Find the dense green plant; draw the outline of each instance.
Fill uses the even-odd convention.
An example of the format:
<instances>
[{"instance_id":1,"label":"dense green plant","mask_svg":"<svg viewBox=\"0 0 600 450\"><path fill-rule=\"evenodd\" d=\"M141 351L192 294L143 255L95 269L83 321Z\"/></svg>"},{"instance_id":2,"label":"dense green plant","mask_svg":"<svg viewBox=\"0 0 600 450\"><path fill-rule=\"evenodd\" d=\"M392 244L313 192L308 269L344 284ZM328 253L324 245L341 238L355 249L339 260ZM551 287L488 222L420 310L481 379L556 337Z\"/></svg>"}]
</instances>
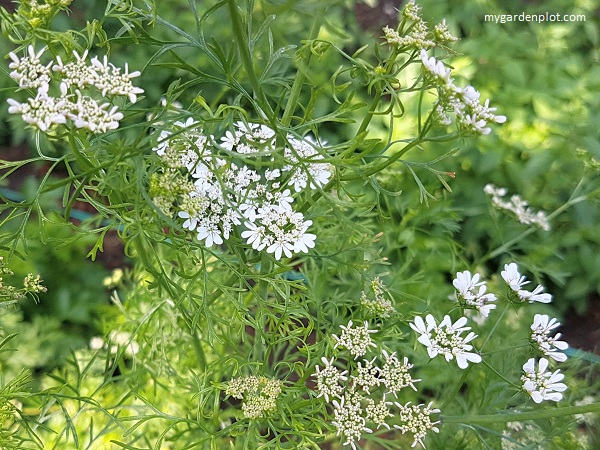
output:
<instances>
[{"instance_id":1,"label":"dense green plant","mask_svg":"<svg viewBox=\"0 0 600 450\"><path fill-rule=\"evenodd\" d=\"M539 248L531 237L572 204L593 198L588 188L548 213L534 214L515 199L505 203L502 191L488 185L494 204L524 222L514 226L493 213L481 221L509 235L484 247L460 236L461 223L469 213L457 208L450 191L463 181L457 170L457 148L490 139L506 118L466 82L455 81L451 63L455 39L444 22L428 27L415 3L407 2L396 26L384 27L381 38L350 39L339 25L348 17L345 2L222 1L209 5L175 3L170 9L147 2L108 2L100 20L89 21L81 31L59 27L67 3L23 1L13 15L2 9L3 31L16 48L9 52L7 73L18 86L7 99L9 113L22 118L33 134L35 157L15 162L3 161L4 179L33 163L46 163L46 169L32 196L2 204L0 247L15 264L35 256L37 238L49 243L62 238L57 223L69 223L73 210L84 202L98 213L71 230L94 241L88 256L95 259L109 230L117 229L135 268L110 280L121 288L98 313L102 333L41 381L39 393L26 399L31 421L21 420L31 448L319 448L340 446L389 449L428 444L429 448L509 448L511 444L573 449L592 445L571 417L600 410L600 404L592 398L594 378L581 379L591 365L577 357L568 359L549 305L553 295L525 278L539 279L551 271L518 269L513 244Z\"/></svg>"}]
</instances>

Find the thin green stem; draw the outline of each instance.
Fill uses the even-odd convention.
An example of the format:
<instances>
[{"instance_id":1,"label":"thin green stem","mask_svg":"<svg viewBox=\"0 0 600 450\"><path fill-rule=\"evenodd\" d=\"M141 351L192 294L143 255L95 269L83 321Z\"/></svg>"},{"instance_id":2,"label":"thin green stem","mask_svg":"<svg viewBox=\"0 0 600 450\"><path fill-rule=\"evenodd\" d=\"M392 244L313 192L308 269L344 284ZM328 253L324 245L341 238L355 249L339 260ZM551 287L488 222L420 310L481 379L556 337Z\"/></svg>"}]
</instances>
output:
<instances>
[{"instance_id":1,"label":"thin green stem","mask_svg":"<svg viewBox=\"0 0 600 450\"><path fill-rule=\"evenodd\" d=\"M485 424L513 422L517 422L558 417L595 412L600 412L600 403L587 404L589 405L574 406L558 407L550 409L535 411L508 413L501 413L490 415L468 416L441 416L442 421L445 423Z\"/></svg>"},{"instance_id":2,"label":"thin green stem","mask_svg":"<svg viewBox=\"0 0 600 450\"><path fill-rule=\"evenodd\" d=\"M306 79L306 73L300 70L297 73L291 88L290 93L281 121L283 125L287 127L291 124L292 117L297 105L300 94L301 94L302 88ZM314 20L308 38L311 41L317 38L320 30L321 24L317 14L317 19ZM304 65L308 69L312 56L312 52L309 52Z\"/></svg>"},{"instance_id":3,"label":"thin green stem","mask_svg":"<svg viewBox=\"0 0 600 450\"><path fill-rule=\"evenodd\" d=\"M481 352L494 333L497 327L498 327L509 308L511 306L510 303L507 303L501 314L498 317L492 328L489 332L486 338L483 343L479 349L479 352Z\"/></svg>"},{"instance_id":4,"label":"thin green stem","mask_svg":"<svg viewBox=\"0 0 600 450\"><path fill-rule=\"evenodd\" d=\"M252 57L247 40L245 36L240 15L237 8L236 0L229 0L228 2L229 12L232 23L232 29L235 39L237 42L239 51L242 61L242 63L247 73L253 90L255 94L260 102L260 106L267 115L269 120L273 120L273 112L260 85L259 80L254 69L254 65L252 61Z\"/></svg>"},{"instance_id":5,"label":"thin green stem","mask_svg":"<svg viewBox=\"0 0 600 450\"><path fill-rule=\"evenodd\" d=\"M76 141L73 133L68 133L68 138L71 149L74 155L76 160L84 171L94 171L95 167L87 157L80 151Z\"/></svg>"},{"instance_id":6,"label":"thin green stem","mask_svg":"<svg viewBox=\"0 0 600 450\"><path fill-rule=\"evenodd\" d=\"M268 253L264 252L261 257L260 278L257 289L258 298L256 316L256 321L257 327L255 330L255 339L252 352L255 361L262 359L267 360L268 356L268 351L263 344L266 324L266 316L263 310L268 300L269 284L266 277L271 273L272 262Z\"/></svg>"}]
</instances>

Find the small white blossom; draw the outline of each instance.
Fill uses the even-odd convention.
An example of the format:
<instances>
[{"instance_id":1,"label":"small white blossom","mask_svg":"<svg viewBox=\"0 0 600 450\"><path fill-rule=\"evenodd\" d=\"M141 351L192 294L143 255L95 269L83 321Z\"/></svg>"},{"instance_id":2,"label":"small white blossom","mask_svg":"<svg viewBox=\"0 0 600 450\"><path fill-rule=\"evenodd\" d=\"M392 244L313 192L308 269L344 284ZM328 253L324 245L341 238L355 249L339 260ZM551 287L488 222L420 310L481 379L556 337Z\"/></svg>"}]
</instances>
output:
<instances>
[{"instance_id":1,"label":"small white blossom","mask_svg":"<svg viewBox=\"0 0 600 450\"><path fill-rule=\"evenodd\" d=\"M257 419L265 416L265 413L276 411L276 401L282 391L282 382L279 380L262 376L255 376L251 375L230 380L225 391L226 395L242 400L243 398L242 409L244 417L250 419Z\"/></svg>"},{"instance_id":2,"label":"small white blossom","mask_svg":"<svg viewBox=\"0 0 600 450\"><path fill-rule=\"evenodd\" d=\"M302 139L291 137L287 138L291 147L284 149L284 156L291 164L284 167L284 171L291 172L290 178L288 184L293 185L296 192L300 192L308 187L313 190L325 185L329 180L333 172L333 166L328 163L314 162L324 158L318 151L319 143L307 136Z\"/></svg>"},{"instance_id":3,"label":"small white blossom","mask_svg":"<svg viewBox=\"0 0 600 450\"><path fill-rule=\"evenodd\" d=\"M445 359L449 361L455 358L459 367L463 369L467 368L469 362L475 363L479 363L482 359L480 355L470 352L474 347L468 343L477 337L476 333L470 332L464 338L460 334L472 328L463 326L467 323L467 317L462 317L453 324L450 317L447 314L439 325L431 314L427 314L425 321L419 316L415 317L414 322L410 324L410 327L419 334L418 341L425 346L431 359L439 354L444 355Z\"/></svg>"},{"instance_id":4,"label":"small white blossom","mask_svg":"<svg viewBox=\"0 0 600 450\"><path fill-rule=\"evenodd\" d=\"M510 197L510 201L506 201L502 198L509 192L506 188L497 188L491 183L484 186L484 192L488 195L492 197L492 202L493 206L499 209L506 210L514 214L519 222L528 225L533 224L545 231L550 231L550 224L544 211L535 211L528 206L528 202L524 200L518 195L513 195Z\"/></svg>"},{"instance_id":5,"label":"small white blossom","mask_svg":"<svg viewBox=\"0 0 600 450\"><path fill-rule=\"evenodd\" d=\"M473 277L468 270L463 272L458 272L453 282L454 287L458 290L457 298L462 307L474 309L480 312L483 317L488 317L490 311L496 309L496 305L490 303L496 301L496 296L491 293L486 293L487 288L484 281L479 282L480 276L477 272Z\"/></svg>"},{"instance_id":6,"label":"small white blossom","mask_svg":"<svg viewBox=\"0 0 600 450\"><path fill-rule=\"evenodd\" d=\"M394 425L394 428L399 429L403 434L408 433L412 433L414 441L411 447L414 447L418 444L425 448L423 441L429 430L439 434L439 430L436 426L440 421L432 422L430 416L440 412L440 410L432 407L431 401L426 407L425 404L413 405L409 402L403 405L395 401L395 405L400 409L398 416L402 424L400 425Z\"/></svg>"},{"instance_id":7,"label":"small white blossom","mask_svg":"<svg viewBox=\"0 0 600 450\"><path fill-rule=\"evenodd\" d=\"M523 384L523 388L532 398L535 403L540 403L545 400L558 401L562 399L562 393L568 388L565 384L560 382L564 379L564 375L560 373L560 369L551 373L547 372L548 364L548 360L542 357L537 364L535 358L530 358L523 366L524 375L521 378Z\"/></svg>"},{"instance_id":8,"label":"small white blossom","mask_svg":"<svg viewBox=\"0 0 600 450\"><path fill-rule=\"evenodd\" d=\"M339 401L333 399L334 413L334 419L331 423L336 426L338 436L342 435L345 440L342 445L349 445L356 450L356 444L360 439L363 432L372 433L372 430L366 427L366 420L359 399L351 395L346 395Z\"/></svg>"},{"instance_id":9,"label":"small white blossom","mask_svg":"<svg viewBox=\"0 0 600 450\"><path fill-rule=\"evenodd\" d=\"M341 371L333 365L334 358L328 360L324 357L320 358L324 364L323 369L320 369L319 365L316 366L316 371L311 375L317 378L316 379L317 386L316 387L318 393L317 397L323 396L328 403L331 398L342 398L342 394L344 391L344 387L341 382L347 381L347 370Z\"/></svg>"},{"instance_id":10,"label":"small white blossom","mask_svg":"<svg viewBox=\"0 0 600 450\"><path fill-rule=\"evenodd\" d=\"M77 101L74 105L74 108L68 117L74 121L76 128L86 128L95 133L104 133L110 130L118 129L119 121L124 117L122 113L118 111L118 107L105 103L101 105L91 97L83 95L80 91L77 91Z\"/></svg>"},{"instance_id":11,"label":"small white blossom","mask_svg":"<svg viewBox=\"0 0 600 450\"><path fill-rule=\"evenodd\" d=\"M308 228L313 222L309 220L305 221L303 215L286 207L275 205L266 205L258 209L257 222L265 228L258 233L258 226L252 228L250 234L243 234L242 237L251 239L248 243L253 242L260 238L258 247L266 248L266 252L274 254L275 258L279 260L284 255L289 258L293 257L293 253L304 252L308 252L308 248L313 248L316 236L311 233L307 233Z\"/></svg>"},{"instance_id":12,"label":"small white blossom","mask_svg":"<svg viewBox=\"0 0 600 450\"><path fill-rule=\"evenodd\" d=\"M336 342L334 346L335 348L340 347L347 348L356 360L360 356L364 356L369 348L370 347L377 347L370 335L377 332L377 330L369 330L368 323L367 321L364 322L364 326L357 326L352 329L353 323L351 319L346 326L340 325L342 331L339 337L336 335L332 335Z\"/></svg>"},{"instance_id":13,"label":"small white blossom","mask_svg":"<svg viewBox=\"0 0 600 450\"><path fill-rule=\"evenodd\" d=\"M223 243L222 232L218 227L217 224L212 222L208 220L201 221L201 225L196 228L198 241L205 241L206 247L210 247L214 244L219 245Z\"/></svg>"},{"instance_id":14,"label":"small white blossom","mask_svg":"<svg viewBox=\"0 0 600 450\"><path fill-rule=\"evenodd\" d=\"M35 98L29 98L25 103L20 103L13 99L8 98L9 107L8 112L12 114L20 114L25 122L36 127L45 132L51 129L54 125L61 124L65 124L67 119L66 114L67 102L63 99L57 99L48 95L48 86L46 85L39 88Z\"/></svg>"},{"instance_id":15,"label":"small white blossom","mask_svg":"<svg viewBox=\"0 0 600 450\"><path fill-rule=\"evenodd\" d=\"M33 89L48 85L50 81L50 67L52 63L45 65L41 64L40 59L47 48L45 47L36 54L34 47L30 45L28 48L28 56L20 58L14 53L10 51L9 56L12 61L9 65L9 68L14 70L8 75L19 83L19 87L25 89Z\"/></svg>"},{"instance_id":16,"label":"small white blossom","mask_svg":"<svg viewBox=\"0 0 600 450\"><path fill-rule=\"evenodd\" d=\"M427 52L421 49L420 56L423 66L429 74L431 76L436 79L440 82L446 83L450 82L450 78L451 70L444 66L443 62L439 61L434 57L428 57Z\"/></svg>"},{"instance_id":17,"label":"small white blossom","mask_svg":"<svg viewBox=\"0 0 600 450\"><path fill-rule=\"evenodd\" d=\"M538 302L543 303L551 303L552 299L552 295L548 293L543 293L544 287L539 284L533 291L521 290L517 291L519 298L530 303Z\"/></svg>"},{"instance_id":18,"label":"small white blossom","mask_svg":"<svg viewBox=\"0 0 600 450\"><path fill-rule=\"evenodd\" d=\"M543 292L543 286L539 285L531 292L521 288L530 282L523 276L519 272L516 263L506 264L504 269L501 273L501 275L512 291L514 291L521 301L548 303L552 302L552 295L548 293Z\"/></svg>"},{"instance_id":19,"label":"small white blossom","mask_svg":"<svg viewBox=\"0 0 600 450\"><path fill-rule=\"evenodd\" d=\"M516 292L522 289L523 286L529 283L524 276L519 273L517 264L515 263L505 264L503 271L500 272L502 277L512 290Z\"/></svg>"},{"instance_id":20,"label":"small white blossom","mask_svg":"<svg viewBox=\"0 0 600 450\"><path fill-rule=\"evenodd\" d=\"M421 381L421 379L413 379L409 371L414 366L409 363L407 356L403 358L403 362L399 361L394 352L392 354L388 354L386 350L381 350L385 360L384 364L380 371L381 382L388 390L387 394L392 393L397 399L397 393L402 389L409 386L414 390L417 391L414 383Z\"/></svg>"},{"instance_id":21,"label":"small white blossom","mask_svg":"<svg viewBox=\"0 0 600 450\"><path fill-rule=\"evenodd\" d=\"M532 341L537 344L538 348L547 356L557 361L562 362L566 361L567 355L561 351L568 349L568 344L564 341L560 341L561 333L557 333L555 336L551 337L550 332L561 325L555 318L550 319L549 315L541 314L536 314L534 317L534 321L531 327L532 332L531 337Z\"/></svg>"},{"instance_id":22,"label":"small white blossom","mask_svg":"<svg viewBox=\"0 0 600 450\"><path fill-rule=\"evenodd\" d=\"M127 96L131 103L135 103L138 95L144 92L143 89L133 86L131 79L140 76L142 72L136 71L129 73L128 65L126 62L124 73L121 73L121 69L108 62L107 56L105 55L102 63L95 57L90 61L96 72L95 86L101 90L103 96L109 95L116 95Z\"/></svg>"},{"instance_id":23,"label":"small white blossom","mask_svg":"<svg viewBox=\"0 0 600 450\"><path fill-rule=\"evenodd\" d=\"M376 424L378 429L382 426L389 430L390 426L386 422L386 418L395 416L390 412L389 406L393 405L393 403L385 401L385 394L383 399L378 402L376 402L370 398L366 399L367 404L365 408L366 419Z\"/></svg>"},{"instance_id":24,"label":"small white blossom","mask_svg":"<svg viewBox=\"0 0 600 450\"><path fill-rule=\"evenodd\" d=\"M85 50L81 56L75 51L72 52L76 60L64 64L59 56L56 57L56 64L52 66L53 71L60 73L62 75L63 81L68 87L73 86L77 88L82 89L87 86L91 85L93 86L96 80L96 73L91 65L89 65L86 60L88 54L88 50Z\"/></svg>"},{"instance_id":25,"label":"small white blossom","mask_svg":"<svg viewBox=\"0 0 600 450\"><path fill-rule=\"evenodd\" d=\"M370 393L370 388L379 386L381 380L379 377L380 372L378 367L374 366L374 362L376 358L375 357L370 361L364 359L364 366L361 365L361 361L357 363L356 375L352 375L352 379L354 382L354 386L360 388L369 395Z\"/></svg>"},{"instance_id":26,"label":"small white blossom","mask_svg":"<svg viewBox=\"0 0 600 450\"><path fill-rule=\"evenodd\" d=\"M438 121L446 126L453 122L448 113L454 114L460 131L467 134L486 135L492 130L486 125L491 122L498 124L506 122L505 116L495 114L496 108L489 107L489 99L482 104L480 100L480 93L470 85L462 88L455 85L451 75L451 70L434 57L429 57L424 48L420 53L420 57L426 77L438 91L438 100L434 108L434 114Z\"/></svg>"}]
</instances>

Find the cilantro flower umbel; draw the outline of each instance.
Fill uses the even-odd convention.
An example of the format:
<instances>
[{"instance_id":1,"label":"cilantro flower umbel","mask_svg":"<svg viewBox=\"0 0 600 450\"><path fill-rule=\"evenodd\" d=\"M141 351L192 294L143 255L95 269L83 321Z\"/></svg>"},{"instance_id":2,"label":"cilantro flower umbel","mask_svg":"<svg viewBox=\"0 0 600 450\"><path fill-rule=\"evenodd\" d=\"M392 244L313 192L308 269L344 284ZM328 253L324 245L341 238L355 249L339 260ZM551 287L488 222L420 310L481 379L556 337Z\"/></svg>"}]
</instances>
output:
<instances>
[{"instance_id":1,"label":"cilantro flower umbel","mask_svg":"<svg viewBox=\"0 0 600 450\"><path fill-rule=\"evenodd\" d=\"M356 358L365 355L369 347L376 347L376 344L372 340L370 334L378 332L375 330L369 330L367 321L364 322L364 326L357 326L352 329L353 323L351 319L347 326L339 326L343 330L338 338L337 334L332 336L336 341L334 348L343 347L349 350L352 355Z\"/></svg>"},{"instance_id":2,"label":"cilantro flower umbel","mask_svg":"<svg viewBox=\"0 0 600 450\"><path fill-rule=\"evenodd\" d=\"M47 48L45 47L36 54L34 47L30 45L28 48L28 56L20 58L14 53L10 51L9 56L12 61L9 65L9 68L14 70L8 75L19 83L19 87L24 89L33 88L38 88L49 85L50 79L50 70L51 62L44 66L39 60Z\"/></svg>"},{"instance_id":3,"label":"cilantro flower umbel","mask_svg":"<svg viewBox=\"0 0 600 450\"><path fill-rule=\"evenodd\" d=\"M424 449L425 447L423 440L429 430L439 434L439 430L436 426L440 421L433 422L430 417L431 414L435 414L441 411L436 408L432 408L432 401L426 407L424 404L414 405L409 402L404 405L398 402L393 403L401 410L398 416L402 424L393 426L404 434L411 433L414 440L411 447L415 447L419 443Z\"/></svg>"},{"instance_id":4,"label":"cilantro flower umbel","mask_svg":"<svg viewBox=\"0 0 600 450\"><path fill-rule=\"evenodd\" d=\"M500 274L512 291L516 293L517 297L522 301L527 301L530 303L538 302L543 303L550 303L552 300L552 295L548 293L543 293L544 287L539 284L532 292L521 288L530 282L523 276L519 273L517 264L515 263L505 264L504 270Z\"/></svg>"},{"instance_id":5,"label":"cilantro flower umbel","mask_svg":"<svg viewBox=\"0 0 600 450\"><path fill-rule=\"evenodd\" d=\"M345 439L344 445L350 445L353 450L356 450L356 442L360 440L363 432L372 433L372 430L366 426L366 422L359 398L350 394L346 394L340 401L333 400L332 403L334 407L334 419L331 423L336 426L338 436L342 435Z\"/></svg>"},{"instance_id":6,"label":"cilantro flower umbel","mask_svg":"<svg viewBox=\"0 0 600 450\"><path fill-rule=\"evenodd\" d=\"M564 378L559 369L551 373L547 371L549 361L545 358L540 358L539 363L534 358L530 358L523 366L524 375L520 378L523 382L523 388L531 397L535 403L540 403L545 400L558 401L562 399L562 392L566 390L567 386L561 382Z\"/></svg>"},{"instance_id":7,"label":"cilantro flower umbel","mask_svg":"<svg viewBox=\"0 0 600 450\"><path fill-rule=\"evenodd\" d=\"M531 339L543 353L556 361L563 362L567 359L567 355L561 351L568 349L568 344L564 341L559 340L562 334L558 332L555 336L551 337L550 332L561 325L555 318L550 319L549 315L536 314L531 329L532 330Z\"/></svg>"},{"instance_id":8,"label":"cilantro flower umbel","mask_svg":"<svg viewBox=\"0 0 600 450\"><path fill-rule=\"evenodd\" d=\"M344 389L342 382L349 380L347 376L348 371L346 370L342 371L333 365L334 358L328 359L322 356L321 361L325 364L322 369L316 364L316 371L312 374L316 379L316 388L318 392L317 398L323 396L328 403L330 398L341 398Z\"/></svg>"},{"instance_id":9,"label":"cilantro flower umbel","mask_svg":"<svg viewBox=\"0 0 600 450\"><path fill-rule=\"evenodd\" d=\"M490 303L496 301L496 296L491 293L486 293L487 288L484 281L479 281L480 275L476 273L473 277L469 271L458 272L452 283L457 290L457 298L462 307L472 309L476 309L483 317L488 317L490 311L496 309L496 305Z\"/></svg>"},{"instance_id":10,"label":"cilantro flower umbel","mask_svg":"<svg viewBox=\"0 0 600 450\"><path fill-rule=\"evenodd\" d=\"M462 333L472 328L463 326L467 323L467 317L461 317L453 325L450 316L446 315L439 325L431 314L428 314L424 320L419 316L415 317L414 322L410 324L410 327L419 334L418 341L427 347L428 353L431 359L440 354L444 356L447 362L455 358L459 367L463 369L467 368L469 362L478 363L482 360L481 356L470 351L474 348L468 343L477 337L476 333L470 332L465 336L461 336Z\"/></svg>"}]
</instances>

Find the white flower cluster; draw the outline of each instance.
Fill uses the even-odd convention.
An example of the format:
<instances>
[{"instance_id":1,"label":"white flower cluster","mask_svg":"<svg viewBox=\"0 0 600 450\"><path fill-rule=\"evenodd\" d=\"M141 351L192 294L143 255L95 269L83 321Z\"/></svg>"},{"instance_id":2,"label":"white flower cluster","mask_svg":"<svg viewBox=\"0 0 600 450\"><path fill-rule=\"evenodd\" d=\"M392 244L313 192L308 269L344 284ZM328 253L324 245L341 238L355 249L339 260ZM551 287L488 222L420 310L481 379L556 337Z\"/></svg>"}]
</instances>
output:
<instances>
[{"instance_id":1,"label":"white flower cluster","mask_svg":"<svg viewBox=\"0 0 600 450\"><path fill-rule=\"evenodd\" d=\"M548 315L542 314L536 314L532 325L531 326L531 340L544 355L549 357L558 362L565 362L568 356L563 351L567 349L568 345L565 341L561 341L561 332L553 336L549 336L553 330L561 325L555 318L551 319Z\"/></svg>"},{"instance_id":2,"label":"white flower cluster","mask_svg":"<svg viewBox=\"0 0 600 450\"><path fill-rule=\"evenodd\" d=\"M135 341L130 333L113 330L110 333L106 341L98 336L91 338L89 345L90 349L95 350L99 350L103 349L108 351L112 355L116 355L122 348L125 354L131 357L140 352L140 345Z\"/></svg>"},{"instance_id":3,"label":"white flower cluster","mask_svg":"<svg viewBox=\"0 0 600 450\"><path fill-rule=\"evenodd\" d=\"M422 405L410 406L410 402L405 404L387 401L385 396L392 395L397 399L403 389L409 387L417 392L415 384L422 380L412 378L410 371L413 366L406 357L399 359L395 352L389 353L384 348L379 355L349 365L348 369L343 370L335 366L337 360L339 364L351 362L341 356L329 359L322 357L323 367L317 365L315 371L317 397L322 397L333 406L333 417L332 424L337 428L337 435L342 437L344 445L349 445L354 449L364 433L372 433L374 428L383 427L391 431L391 425L403 433L413 433L413 447L418 443L423 444L423 440L428 430L438 431L429 416L440 411L431 408L431 404L424 409ZM336 341L335 347L345 348L353 359L365 355L371 348L376 347L370 336L375 330L369 330L367 322L362 326L353 328L350 320L347 326L342 326L341 337L333 336ZM394 406L398 409L399 415L394 414Z\"/></svg>"},{"instance_id":4,"label":"white flower cluster","mask_svg":"<svg viewBox=\"0 0 600 450\"><path fill-rule=\"evenodd\" d=\"M494 207L512 212L516 216L520 223L528 225L535 225L545 231L550 231L550 225L545 212L541 210L536 212L528 206L528 202L522 199L521 196L515 194L510 197L510 201L506 201L502 198L508 194L508 190L505 188L498 188L494 185L490 183L484 187L484 191L487 195L492 197L492 203Z\"/></svg>"},{"instance_id":5,"label":"white flower cluster","mask_svg":"<svg viewBox=\"0 0 600 450\"><path fill-rule=\"evenodd\" d=\"M469 362L478 363L482 361L481 356L476 353L471 352L473 346L469 343L478 336L473 332L469 332L465 337L461 336L462 333L472 328L463 326L467 323L467 317L462 317L453 324L450 316L445 315L442 321L438 325L433 315L429 314L425 317L425 321L419 316L415 316L414 323L410 323L410 327L420 335L417 340L422 344L426 346L430 359L438 355L443 355L448 362L455 358L458 365L461 369L466 369Z\"/></svg>"},{"instance_id":6,"label":"white flower cluster","mask_svg":"<svg viewBox=\"0 0 600 450\"><path fill-rule=\"evenodd\" d=\"M557 371L553 373L546 372L548 365L548 359L540 358L537 372L535 368L537 361L532 357L523 367L525 374L522 378L524 390L538 403L544 400L551 400L558 401L563 397L561 393L567 386L559 382L565 377ZM552 331L561 325L557 320L544 314L535 314L531 330L531 340L536 350L555 361L564 362L568 357L562 352L568 348L568 344L560 339L561 333L551 336ZM478 309L485 318L491 309L495 309L496 305L490 305L486 302L496 300L496 296L492 294L486 294L485 283L479 281L479 274L473 275L468 271L458 273L453 283L458 292L455 294L462 307ZM539 285L532 291L528 291L522 288L529 283L524 276L520 274L516 263L505 264L501 276L510 289L508 300L517 303L530 302L550 303L553 295L543 292L543 286ZM435 319L429 314L426 326L420 317L415 317L415 325L411 324L412 328L420 333L419 342L427 345L430 357L443 352L436 347L437 341L432 342L431 335L426 333L436 329ZM454 328L461 327L467 320L463 317L455 323ZM445 348L447 360L452 347L448 344L449 348ZM447 315L444 320L450 325L450 320ZM450 337L442 342L451 342ZM467 363L463 361L463 369ZM474 355L480 360L480 356Z\"/></svg>"},{"instance_id":7,"label":"white flower cluster","mask_svg":"<svg viewBox=\"0 0 600 450\"><path fill-rule=\"evenodd\" d=\"M496 309L496 305L492 303L497 300L495 295L491 293L486 293L487 287L485 281L479 281L480 275L476 273L473 277L469 271L465 271L456 273L456 277L452 282L457 291L455 295L458 302L464 308L477 310L483 317L487 318L491 310Z\"/></svg>"},{"instance_id":8,"label":"white flower cluster","mask_svg":"<svg viewBox=\"0 0 600 450\"><path fill-rule=\"evenodd\" d=\"M347 326L340 326L342 331L339 337L336 335L332 335L336 342L335 343L334 348L341 347L346 348L354 357L355 360L360 356L364 356L369 348L370 347L376 347L376 344L372 340L370 334L378 332L375 330L369 330L367 321L364 322L364 326L357 326L353 328L353 322L351 319Z\"/></svg>"},{"instance_id":9,"label":"white flower cluster","mask_svg":"<svg viewBox=\"0 0 600 450\"><path fill-rule=\"evenodd\" d=\"M247 376L245 377L235 378L229 381L225 393L226 395L243 401L242 405L242 409L244 417L250 419L257 419L265 416L265 413L276 411L276 401L282 391L282 384L280 380L264 377L266 376Z\"/></svg>"},{"instance_id":10,"label":"white flower cluster","mask_svg":"<svg viewBox=\"0 0 600 450\"><path fill-rule=\"evenodd\" d=\"M438 121L445 126L450 125L453 121L450 114L454 114L460 131L467 134L486 135L492 131L487 125L491 122L498 124L506 122L506 116L495 114L496 108L490 107L488 98L482 105L480 101L480 94L476 89L469 85L464 88L457 87L450 76L452 71L434 57L429 57L424 49L419 52L426 78L438 89L438 100L435 107L435 114Z\"/></svg>"},{"instance_id":11,"label":"white flower cluster","mask_svg":"<svg viewBox=\"0 0 600 450\"><path fill-rule=\"evenodd\" d=\"M81 55L73 51L74 60L64 63L60 57L44 65L40 60L46 48L36 53L33 46L28 46L28 55L20 58L14 52L8 53L12 61L9 65L11 78L18 82L21 89L36 89L36 95L22 103L11 98L7 100L9 104L9 113L21 115L24 121L46 132L52 129L55 125L66 124L69 119L78 128L85 128L94 133L102 133L118 128L119 122L123 117L117 106L93 97L126 96L131 103L136 103L138 95L145 91L132 85L132 79L140 75L139 71L129 73L127 65L124 72L108 62L107 57L101 63L96 56L91 61L87 62L88 50ZM50 95L51 81L56 81L58 85L58 96Z\"/></svg>"},{"instance_id":12,"label":"white flower cluster","mask_svg":"<svg viewBox=\"0 0 600 450\"><path fill-rule=\"evenodd\" d=\"M458 39L450 33L445 20L435 26L433 32L430 31L427 25L423 20L420 14L420 7L416 4L414 0L410 0L406 4L402 11L402 20L397 30L395 30L387 26L383 28L384 36L388 44L403 50L418 50L431 48L453 42Z\"/></svg>"},{"instance_id":13,"label":"white flower cluster","mask_svg":"<svg viewBox=\"0 0 600 450\"><path fill-rule=\"evenodd\" d=\"M375 277L370 286L374 296L374 299L369 298L364 291L361 294L360 304L365 310L368 315L372 317L378 317L382 319L386 319L391 317L395 313L395 309L390 299L386 297L385 285L380 279L379 277Z\"/></svg>"},{"instance_id":14,"label":"white flower cluster","mask_svg":"<svg viewBox=\"0 0 600 450\"><path fill-rule=\"evenodd\" d=\"M519 273L517 263L511 263L505 265L501 275L510 288L516 295L518 299L522 302L528 301L530 303L538 302L543 303L550 303L552 300L552 295L548 293L543 293L544 287L539 284L532 292L521 288L530 282L523 276Z\"/></svg>"},{"instance_id":15,"label":"white flower cluster","mask_svg":"<svg viewBox=\"0 0 600 450\"><path fill-rule=\"evenodd\" d=\"M540 403L545 400L558 401L562 399L562 393L568 388L565 384L560 382L564 379L564 375L558 370L551 372L547 371L549 363L546 358L541 358L537 362L535 358L530 358L523 366L524 375L521 378L523 384L523 388L531 397L535 403Z\"/></svg>"},{"instance_id":16,"label":"white flower cluster","mask_svg":"<svg viewBox=\"0 0 600 450\"><path fill-rule=\"evenodd\" d=\"M316 235L307 232L312 222L293 209L294 198L289 188L293 186L295 192L317 189L328 182L333 170L330 164L318 161L323 158L316 142L309 138L288 137L289 146L283 150L284 162L280 168L273 167L263 170L252 168L253 163L259 169L264 162L264 156L275 154L275 132L265 125L240 122L235 123L235 132L228 131L218 144L214 137L205 134L199 124L190 118L185 122L175 122L171 128L160 132L158 146L153 148L162 159L166 167L163 173L153 179L151 192L157 205L167 214L183 219L182 226L197 233L197 238L208 246L219 245L229 238L235 227L242 228L240 236L254 249L271 253L279 260L284 256L290 258L295 254L313 248ZM238 158L244 163L236 164L234 158ZM222 157L224 151L228 153L228 158Z\"/></svg>"},{"instance_id":17,"label":"white flower cluster","mask_svg":"<svg viewBox=\"0 0 600 450\"><path fill-rule=\"evenodd\" d=\"M403 434L407 432L413 433L414 441L411 447L415 447L418 442L424 449L423 439L429 430L436 432L440 432L436 426L440 421L432 422L430 416L440 412L440 410L432 407L431 401L426 407L424 404L412 405L408 402L404 406L395 401L395 405L400 409L399 416L403 424L401 425L394 425L394 428L400 429Z\"/></svg>"}]
</instances>

